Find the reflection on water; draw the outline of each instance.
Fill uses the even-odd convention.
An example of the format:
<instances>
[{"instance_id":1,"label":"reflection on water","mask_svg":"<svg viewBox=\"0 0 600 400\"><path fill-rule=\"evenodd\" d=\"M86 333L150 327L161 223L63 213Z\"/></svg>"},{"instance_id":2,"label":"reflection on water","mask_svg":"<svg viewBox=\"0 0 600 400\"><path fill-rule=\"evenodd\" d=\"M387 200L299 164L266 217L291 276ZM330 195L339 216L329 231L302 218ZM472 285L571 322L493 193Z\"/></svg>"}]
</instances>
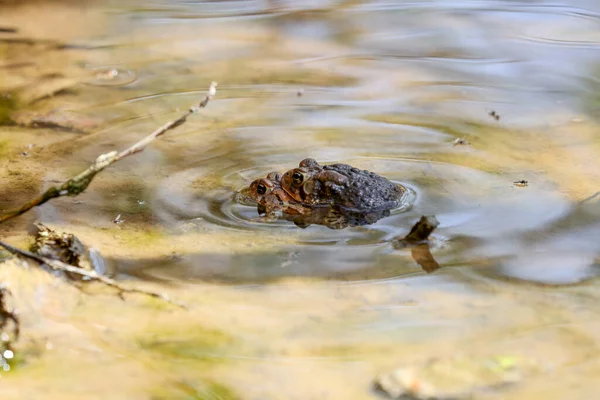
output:
<instances>
[{"instance_id":1,"label":"reflection on water","mask_svg":"<svg viewBox=\"0 0 600 400\"><path fill-rule=\"evenodd\" d=\"M14 399L25 386L31 399L52 388L51 397L64 398L65 387L76 385L82 373L98 393L107 393L105 384L91 379L99 365L110 366L109 379L129 374L133 378L112 391L110 398L219 398L280 399L368 399L371 378L401 361L414 362L459 351L483 354L513 352L553 368L561 379L540 375L495 398L590 398L599 367L589 358L597 354L599 332L597 287L600 223L597 197L600 174L597 117L600 3L590 0L546 2L484 1L159 1L76 4L65 2L0 10L0 121L24 126L0 126L0 185L10 198L0 198L0 208L10 209L48 185L82 170L100 154L132 144L202 98L210 81L219 81L217 97L201 112L139 154L102 173L78 199L60 199L1 229L4 236L22 238L26 220L60 225L100 251L121 278L164 287L197 306L188 313L153 311L151 306L127 307L113 299L91 300L78 308L75 292L61 297L45 286L51 302L23 306L33 315L26 330L52 336L60 371L47 367L55 362L44 349L2 384L3 396ZM373 224L333 230L315 223L301 230L290 221L255 221L258 209L234 201L235 192L271 171L286 171L308 156L324 163L341 162L372 171L409 188L400 207ZM440 222L429 247L395 249L391 239L405 236L421 215L435 215ZM5 96L25 90L31 101L24 105ZM167 367L154 369L157 354ZM72 354L64 335L74 336ZM26 378L36 367L47 372ZM119 213L126 222L117 225L112 222Z\"/></svg>"}]
</instances>

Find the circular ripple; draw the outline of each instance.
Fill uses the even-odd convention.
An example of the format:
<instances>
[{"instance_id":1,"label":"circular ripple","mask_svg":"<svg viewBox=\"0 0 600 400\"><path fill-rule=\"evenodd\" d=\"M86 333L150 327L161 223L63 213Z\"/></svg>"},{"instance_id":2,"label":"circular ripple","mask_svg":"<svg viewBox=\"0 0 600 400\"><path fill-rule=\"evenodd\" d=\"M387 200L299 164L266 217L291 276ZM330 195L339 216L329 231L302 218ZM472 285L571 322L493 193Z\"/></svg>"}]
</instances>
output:
<instances>
[{"instance_id":1,"label":"circular ripple","mask_svg":"<svg viewBox=\"0 0 600 400\"><path fill-rule=\"evenodd\" d=\"M104 66L100 67L88 68L88 76L82 80L82 83L93 86L123 86L136 81L137 77L134 71L117 67Z\"/></svg>"},{"instance_id":2,"label":"circular ripple","mask_svg":"<svg viewBox=\"0 0 600 400\"><path fill-rule=\"evenodd\" d=\"M268 222L260 221L256 206L243 204L236 199L238 191L244 188L256 178L265 176L272 171L285 171L293 166L284 164L255 167L241 170L223 171L223 175L218 179L219 183L214 189L195 190L193 186L207 176L207 171L202 168L186 170L171 176L159 186L153 205L155 213L166 223L175 225L180 221L197 221L201 223L207 222L213 225L229 229L248 230L267 230L279 234L293 232L300 235L300 240L306 243L319 244L333 244L343 242L361 241L365 243L377 243L381 236L385 231L383 221L407 211L416 202L416 190L406 183L396 180L392 180L408 189L401 200L401 204L391 212L391 216L383 219L372 225L333 231L325 226L313 225L306 229L301 229L292 223L283 219Z\"/></svg>"},{"instance_id":3,"label":"circular ripple","mask_svg":"<svg viewBox=\"0 0 600 400\"><path fill-rule=\"evenodd\" d=\"M317 224L302 230L289 221L253 222L258 215L256 208L237 203L234 199L236 191L272 171L284 171L295 166L295 162L270 164L246 169L227 168L219 169L225 162L213 160L202 161L205 166L187 169L171 175L159 184L152 203L154 214L175 232L189 232L190 228L206 232L223 231L230 235L230 242L249 239L238 235L242 230L277 236L293 235L293 243L282 245L279 251L234 252L230 254L209 254L202 252L187 255L178 262L147 273L173 277L211 279L245 282L261 282L286 276L316 276L349 280L366 280L403 276L422 272L410 249L393 251L389 243L394 237L406 235L415 222L423 215L435 215L441 223L433 235L434 242L443 243L432 248L434 258L440 266L479 265L480 260L506 260L523 250L524 239L534 232L542 232L569 212L572 205L555 191L543 188L541 182L532 182L525 188L516 188L511 178L456 165L407 159L366 157L328 159L322 156L317 161L325 163L341 162L372 171L411 188L412 197L403 207L372 225L335 230Z\"/></svg>"},{"instance_id":4,"label":"circular ripple","mask_svg":"<svg viewBox=\"0 0 600 400\"><path fill-rule=\"evenodd\" d=\"M265 176L272 171L283 171L292 168L294 164L268 165L244 169L220 171L215 178L215 171L205 168L188 169L171 176L160 185L156 194L153 206L156 215L166 223L175 226L182 221L186 222L195 221L200 225L206 224L227 229L240 230L269 230L275 234L285 234L293 231L304 243L323 244L373 245L407 232L421 215L436 215L441 223L440 228L451 227L454 232L463 235L489 238L534 228L560 215L564 210L564 204L554 196L531 187L521 189L515 188L510 180L462 166L403 159L371 158L357 158L341 160L318 160L325 162L344 162L362 169L373 171L409 188L401 206L392 212L391 216L382 219L372 225L335 230L323 226L313 225L306 229L300 229L290 222L281 219L273 222L259 222L256 206L246 206L235 201L235 193L256 178ZM206 180L212 184L198 184Z\"/></svg>"}]
</instances>

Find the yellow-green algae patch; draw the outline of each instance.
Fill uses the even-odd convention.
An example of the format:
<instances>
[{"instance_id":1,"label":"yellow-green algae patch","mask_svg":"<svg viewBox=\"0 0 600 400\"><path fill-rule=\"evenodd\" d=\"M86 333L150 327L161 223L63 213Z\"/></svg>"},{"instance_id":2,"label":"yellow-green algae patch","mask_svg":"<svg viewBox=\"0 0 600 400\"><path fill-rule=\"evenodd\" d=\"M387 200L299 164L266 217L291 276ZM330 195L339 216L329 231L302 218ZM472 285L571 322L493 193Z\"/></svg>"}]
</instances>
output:
<instances>
[{"instance_id":1,"label":"yellow-green algae patch","mask_svg":"<svg viewBox=\"0 0 600 400\"><path fill-rule=\"evenodd\" d=\"M25 268L23 263L14 259L2 264L0 271L0 281L13 292L15 303L20 312L23 336L15 350L16 361L15 368L7 374L1 372L3 398L16 398L17 393L24 398L33 398L44 391L50 399L63 393L62 398L79 398L81 389L97 393L102 392L103 379L72 387L73 381L84 382L86 373L94 375L103 370L114 378L125 376L129 377L111 386L116 399L139 398L140 393L148 393L148 381L167 391L157 392L158 398L214 398L236 399L235 395L229 388L213 380L213 367L224 360L237 347L237 341L233 335L220 330L216 325L210 326L204 324L202 314L168 305L157 309L140 306L148 301L143 295L125 295L125 302L119 298L114 290L98 284L91 284L82 291L37 268ZM173 385L173 378L184 379L203 384L185 389L181 384ZM177 374L166 373L163 368L176 370L181 366L190 369ZM212 297L208 289L201 297L210 303ZM196 397L173 397L168 395L190 395L193 388ZM21 386L32 378L36 383ZM172 297L185 296L180 291Z\"/></svg>"},{"instance_id":2,"label":"yellow-green algae patch","mask_svg":"<svg viewBox=\"0 0 600 400\"><path fill-rule=\"evenodd\" d=\"M1 141L0 139L0 159L7 157L10 154L11 150L10 141L6 139L2 139ZM0 117L1 119L1 115Z\"/></svg>"},{"instance_id":3,"label":"yellow-green algae patch","mask_svg":"<svg viewBox=\"0 0 600 400\"><path fill-rule=\"evenodd\" d=\"M213 381L202 381L194 384L183 382L178 382L168 385L164 385L150 392L150 399L155 400L236 400L241 399L232 389L221 383Z\"/></svg>"},{"instance_id":4,"label":"yellow-green algae patch","mask_svg":"<svg viewBox=\"0 0 600 400\"><path fill-rule=\"evenodd\" d=\"M13 112L17 109L17 103L14 97L10 94L0 92L0 125L3 125L12 123L12 119L11 116Z\"/></svg>"},{"instance_id":5,"label":"yellow-green algae patch","mask_svg":"<svg viewBox=\"0 0 600 400\"><path fill-rule=\"evenodd\" d=\"M149 330L154 330L155 333L145 332L136 340L138 346L145 351L151 351L158 354L165 359L183 359L196 362L207 362L211 363L224 361L223 357L234 344L234 338L222 331L206 328L202 326L192 325L190 326L178 326L177 329L163 326L154 327L148 327Z\"/></svg>"}]
</instances>

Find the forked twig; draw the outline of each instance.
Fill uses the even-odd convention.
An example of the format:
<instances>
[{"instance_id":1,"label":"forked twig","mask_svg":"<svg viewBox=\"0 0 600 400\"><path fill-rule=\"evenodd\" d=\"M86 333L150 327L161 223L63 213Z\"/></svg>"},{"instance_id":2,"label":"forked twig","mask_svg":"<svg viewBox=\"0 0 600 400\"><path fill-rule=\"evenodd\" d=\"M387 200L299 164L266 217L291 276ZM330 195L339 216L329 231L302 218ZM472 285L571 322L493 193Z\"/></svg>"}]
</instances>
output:
<instances>
[{"instance_id":1,"label":"forked twig","mask_svg":"<svg viewBox=\"0 0 600 400\"><path fill-rule=\"evenodd\" d=\"M20 215L26 212L32 208L43 204L51 199L64 196L76 196L84 191L92 181L96 174L109 166L126 157L143 151L148 144L168 131L173 129L185 123L188 117L200 109L205 107L216 93L217 82L212 82L204 99L198 104L191 107L181 116L178 119L168 122L137 143L119 153L115 151L100 155L91 165L91 166L84 171L60 185L51 187L39 197L25 204L19 209L0 215L0 223Z\"/></svg>"},{"instance_id":2,"label":"forked twig","mask_svg":"<svg viewBox=\"0 0 600 400\"><path fill-rule=\"evenodd\" d=\"M88 279L100 282L118 290L120 297L124 293L134 293L141 294L156 298L177 306L183 308L188 308L185 304L171 300L167 295L151 291L140 289L124 287L116 281L110 278L98 274L94 271L91 271L70 265L60 261L41 256L31 252L19 249L1 241L0 240L0 245L10 252L19 255L35 260L48 266L55 271L67 272L79 275Z\"/></svg>"}]
</instances>

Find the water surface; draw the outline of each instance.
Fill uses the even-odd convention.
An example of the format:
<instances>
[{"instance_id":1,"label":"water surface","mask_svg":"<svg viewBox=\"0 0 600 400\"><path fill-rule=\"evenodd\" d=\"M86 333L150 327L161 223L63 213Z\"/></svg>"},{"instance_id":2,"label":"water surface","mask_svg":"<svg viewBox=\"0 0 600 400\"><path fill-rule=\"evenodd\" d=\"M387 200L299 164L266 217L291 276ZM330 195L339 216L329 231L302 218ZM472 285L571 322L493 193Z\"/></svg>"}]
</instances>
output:
<instances>
[{"instance_id":1,"label":"water surface","mask_svg":"<svg viewBox=\"0 0 600 400\"><path fill-rule=\"evenodd\" d=\"M600 221L597 192L600 179L598 122L600 54L600 5L593 1L495 1L312 1L101 2L87 7L59 4L46 5L44 19L27 6L0 11L0 25L19 27L18 33L0 33L0 68L7 78L0 80L0 92L31 86L34 99L44 87L53 95L32 102L19 113L37 113L61 127L0 127L1 209L15 207L47 186L70 177L106 151L125 148L201 99L211 81L219 81L217 96L202 111L140 153L103 172L81 196L56 200L1 228L4 237L22 242L27 222L36 220L73 232L102 253L119 278L163 290L193 305L190 311L178 311L138 297L124 302L103 292L92 298L38 274L33 278L16 268L5 269L3 281L16 282L25 324L24 362L0 377L3 398L244 399L370 399L372 378L398 365L462 353L478 358L493 354L519 354L541 364L544 370L509 390L485 393L485 398L534 399L592 398L598 386L598 273ZM378 173L415 190L410 205L373 225L337 230L314 225L302 230L288 222L256 223L256 209L233 202L233 193L269 171L290 169L307 156L324 163L342 162ZM392 250L390 239L406 234L421 215L435 215L440 222L431 251L442 268L428 275L405 250ZM67 15L78 24L59 24ZM470 144L452 146L457 137ZM119 213L125 223L112 223Z\"/></svg>"}]
</instances>

